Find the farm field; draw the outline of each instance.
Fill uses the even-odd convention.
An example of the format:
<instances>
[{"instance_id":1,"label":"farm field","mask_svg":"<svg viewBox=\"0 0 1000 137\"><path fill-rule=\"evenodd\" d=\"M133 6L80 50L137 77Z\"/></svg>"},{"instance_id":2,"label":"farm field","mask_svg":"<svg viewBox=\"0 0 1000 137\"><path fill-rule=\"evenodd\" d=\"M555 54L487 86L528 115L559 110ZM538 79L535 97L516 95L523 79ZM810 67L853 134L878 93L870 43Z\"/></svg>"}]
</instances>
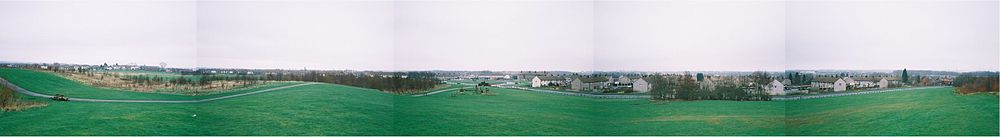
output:
<instances>
[{"instance_id":1,"label":"farm field","mask_svg":"<svg viewBox=\"0 0 1000 137\"><path fill-rule=\"evenodd\" d=\"M314 84L210 102L175 104L151 103L121 103L59 102L38 98L21 96L26 100L46 101L50 106L18 112L0 112L0 135L787 135L997 135L997 97L988 95L956 96L947 88L794 101L760 101L748 102L726 101L681 101L652 103L646 100L598 99L495 88L491 89L492 95L466 94L453 96L454 91L420 97L403 96L362 88L332 84ZM120 98L180 99L162 94L88 89L83 95L91 93ZM56 77L46 86L23 86L29 90L40 92L49 89L64 89L83 88ZM0 75L7 79L12 76L46 75L38 73L18 73L5 70ZM892 109L898 106L889 104L927 104L931 106L905 109ZM64 90L73 93L79 90ZM931 123L943 125L925 125Z\"/></svg>"}]
</instances>

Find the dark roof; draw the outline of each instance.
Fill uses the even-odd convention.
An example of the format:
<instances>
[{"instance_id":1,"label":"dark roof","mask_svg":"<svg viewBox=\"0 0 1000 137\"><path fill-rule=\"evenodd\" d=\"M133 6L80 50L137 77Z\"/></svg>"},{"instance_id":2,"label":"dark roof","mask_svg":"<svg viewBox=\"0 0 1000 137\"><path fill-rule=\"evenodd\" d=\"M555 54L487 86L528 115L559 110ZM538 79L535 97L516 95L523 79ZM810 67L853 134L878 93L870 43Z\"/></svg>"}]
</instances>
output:
<instances>
[{"instance_id":1,"label":"dark roof","mask_svg":"<svg viewBox=\"0 0 1000 137\"><path fill-rule=\"evenodd\" d=\"M892 77L851 77L856 81L868 81L877 82L884 78L888 81L892 81L897 80L899 79Z\"/></svg>"},{"instance_id":2,"label":"dark roof","mask_svg":"<svg viewBox=\"0 0 1000 137\"><path fill-rule=\"evenodd\" d=\"M540 80L545 81L558 81L565 80L564 78L556 76L537 76Z\"/></svg>"},{"instance_id":3,"label":"dark roof","mask_svg":"<svg viewBox=\"0 0 1000 137\"><path fill-rule=\"evenodd\" d=\"M604 77L580 77L582 78L577 78L583 83L588 83L603 82L607 82L608 80L608 78Z\"/></svg>"},{"instance_id":4,"label":"dark roof","mask_svg":"<svg viewBox=\"0 0 1000 137\"><path fill-rule=\"evenodd\" d=\"M637 77L631 80L634 82L638 82L636 81L642 80L648 83L649 83L651 82L649 78L645 77Z\"/></svg>"},{"instance_id":5,"label":"dark roof","mask_svg":"<svg viewBox=\"0 0 1000 137\"><path fill-rule=\"evenodd\" d=\"M831 83L835 83L836 81L840 79L841 78L835 77L817 77L813 79L813 82Z\"/></svg>"}]
</instances>

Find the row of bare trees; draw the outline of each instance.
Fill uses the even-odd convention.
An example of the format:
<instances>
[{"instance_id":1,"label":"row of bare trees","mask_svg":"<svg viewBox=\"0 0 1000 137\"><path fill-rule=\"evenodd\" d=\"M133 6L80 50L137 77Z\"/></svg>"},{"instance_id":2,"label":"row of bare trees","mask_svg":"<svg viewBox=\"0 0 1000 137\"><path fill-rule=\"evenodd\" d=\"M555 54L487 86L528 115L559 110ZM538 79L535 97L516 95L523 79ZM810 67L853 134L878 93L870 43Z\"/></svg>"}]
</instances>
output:
<instances>
[{"instance_id":1,"label":"row of bare trees","mask_svg":"<svg viewBox=\"0 0 1000 137\"><path fill-rule=\"evenodd\" d=\"M384 75L365 75L323 72L312 71L302 74L295 74L291 73L287 74L275 74L267 75L263 78L267 80L290 81L304 81L330 83L376 89L387 92L394 93L404 93L419 92L431 89L442 83L436 78L434 73L428 72L397 72Z\"/></svg>"},{"instance_id":2,"label":"row of bare trees","mask_svg":"<svg viewBox=\"0 0 1000 137\"><path fill-rule=\"evenodd\" d=\"M740 77L745 82L737 82L736 80L724 81L718 81L712 85L702 86L692 78L692 74L688 73L681 75L673 75L669 76L657 75L650 77L650 83L653 87L650 92L652 100L730 100L747 101L770 100L770 96L764 92L766 85L773 79L765 72L757 71L748 76Z\"/></svg>"},{"instance_id":3,"label":"row of bare trees","mask_svg":"<svg viewBox=\"0 0 1000 137\"><path fill-rule=\"evenodd\" d=\"M1000 86L998 86L1000 75L998 72L970 72L968 73L963 73L954 79L952 86L957 87L956 92L964 94L974 93L981 92L995 92L1000 91Z\"/></svg>"}]
</instances>

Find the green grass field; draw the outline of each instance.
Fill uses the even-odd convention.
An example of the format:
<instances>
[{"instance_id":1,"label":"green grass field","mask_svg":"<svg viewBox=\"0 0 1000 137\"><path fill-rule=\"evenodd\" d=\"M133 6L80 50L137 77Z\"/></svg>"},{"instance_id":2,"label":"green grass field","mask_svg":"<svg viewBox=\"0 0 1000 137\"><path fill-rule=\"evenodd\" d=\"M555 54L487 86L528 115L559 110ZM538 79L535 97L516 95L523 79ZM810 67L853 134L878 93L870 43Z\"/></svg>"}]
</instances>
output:
<instances>
[{"instance_id":1,"label":"green grass field","mask_svg":"<svg viewBox=\"0 0 1000 137\"><path fill-rule=\"evenodd\" d=\"M1000 134L1000 115L998 106L998 97L994 95L957 95L953 93L953 88L939 88L916 91L895 92L865 95L825 98L793 101L787 102L788 126L788 135L986 135L995 136Z\"/></svg>"},{"instance_id":2,"label":"green grass field","mask_svg":"<svg viewBox=\"0 0 1000 137\"><path fill-rule=\"evenodd\" d=\"M943 135L997 135L997 97L988 95L955 96L948 88L921 91L901 92L795 101L740 102L734 101L690 101L652 103L644 100L597 99L506 89L492 89L493 95L468 94L452 97L450 92L421 97L401 96L368 89L329 84L317 84L210 102L183 104L60 102L28 97L24 99L50 102L50 106L18 112L0 112L0 135L786 135L909 135L913 133ZM133 94L126 91L102 91L95 89L87 93L108 94L123 98L145 98L155 94ZM933 106L899 110L886 109L880 106L899 103L928 104ZM25 86L28 90L63 89L59 87L73 84L46 86ZM27 72L4 70L0 76L9 79ZM940 125L930 126L914 125L927 123ZM925 109L929 112L918 112Z\"/></svg>"},{"instance_id":3,"label":"green grass field","mask_svg":"<svg viewBox=\"0 0 1000 137\"><path fill-rule=\"evenodd\" d=\"M236 94L270 88L296 84L300 82L273 82L254 88L249 88L237 89L237 91L233 91L216 94L194 96L184 95L151 93L135 92L91 87L81 83L61 77L54 73L20 69L0 68L0 76L9 81L21 87L35 92L52 95L55 94L62 94L69 97L86 98L111 99L143 99L166 100L189 100L209 98Z\"/></svg>"}]
</instances>

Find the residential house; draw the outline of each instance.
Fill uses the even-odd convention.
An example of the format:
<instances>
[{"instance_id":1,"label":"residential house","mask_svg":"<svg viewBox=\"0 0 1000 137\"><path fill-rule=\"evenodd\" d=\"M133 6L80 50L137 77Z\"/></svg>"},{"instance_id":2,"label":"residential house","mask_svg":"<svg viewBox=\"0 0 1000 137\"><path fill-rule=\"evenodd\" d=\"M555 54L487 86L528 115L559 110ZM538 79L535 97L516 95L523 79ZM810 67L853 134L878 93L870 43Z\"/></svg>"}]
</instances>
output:
<instances>
[{"instance_id":1,"label":"residential house","mask_svg":"<svg viewBox=\"0 0 1000 137\"><path fill-rule=\"evenodd\" d=\"M773 80L773 81L769 83L765 89L767 91L764 91L770 95L784 95L785 93L784 88L785 88L784 84L780 82L777 80Z\"/></svg>"},{"instance_id":2,"label":"residential house","mask_svg":"<svg viewBox=\"0 0 1000 137\"><path fill-rule=\"evenodd\" d=\"M879 82L877 83L878 87L878 88L882 89L890 87L889 86L889 81L885 78L880 78Z\"/></svg>"},{"instance_id":3,"label":"residential house","mask_svg":"<svg viewBox=\"0 0 1000 137\"><path fill-rule=\"evenodd\" d=\"M571 85L571 90L584 91L589 91L597 89L604 89L608 85L609 79L606 77L578 77L573 80L570 85Z\"/></svg>"},{"instance_id":4,"label":"residential house","mask_svg":"<svg viewBox=\"0 0 1000 137\"><path fill-rule=\"evenodd\" d=\"M531 87L539 87L551 85L563 85L564 78L556 76L534 76L536 77L532 78L531 85Z\"/></svg>"},{"instance_id":5,"label":"residential house","mask_svg":"<svg viewBox=\"0 0 1000 137\"><path fill-rule=\"evenodd\" d=\"M632 87L633 91L641 93L647 92L651 91L652 87L648 81L644 78L635 78L632 82Z\"/></svg>"},{"instance_id":6,"label":"residential house","mask_svg":"<svg viewBox=\"0 0 1000 137\"><path fill-rule=\"evenodd\" d=\"M811 87L821 90L826 90L841 91L846 91L847 87L847 83L843 78L831 77L815 77L811 83Z\"/></svg>"}]
</instances>

